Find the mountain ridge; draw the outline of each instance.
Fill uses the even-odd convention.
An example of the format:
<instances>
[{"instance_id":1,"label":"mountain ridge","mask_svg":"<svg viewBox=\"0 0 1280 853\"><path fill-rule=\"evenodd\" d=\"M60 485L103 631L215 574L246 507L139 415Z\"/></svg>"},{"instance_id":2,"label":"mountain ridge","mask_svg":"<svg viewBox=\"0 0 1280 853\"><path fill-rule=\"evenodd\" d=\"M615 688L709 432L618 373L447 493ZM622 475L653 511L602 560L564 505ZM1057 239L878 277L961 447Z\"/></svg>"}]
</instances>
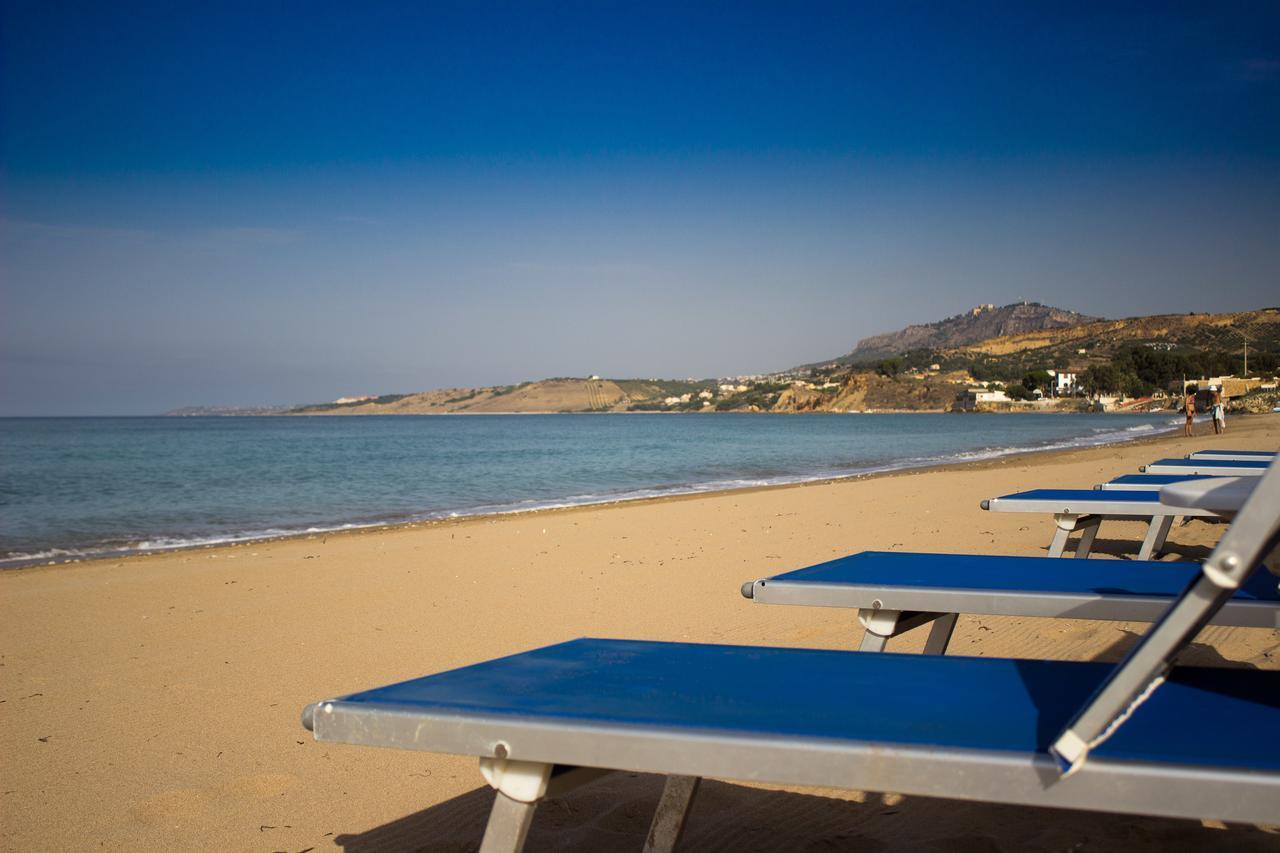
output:
<instances>
[{"instance_id":1,"label":"mountain ridge","mask_svg":"<svg viewBox=\"0 0 1280 853\"><path fill-rule=\"evenodd\" d=\"M881 358L896 356L912 350L954 348L1000 337L1074 326L1104 319L1034 302L1020 302L997 307L992 304L979 305L966 312L929 323L909 325L899 330L870 336L859 340L851 352L831 361L844 364L866 363Z\"/></svg>"}]
</instances>

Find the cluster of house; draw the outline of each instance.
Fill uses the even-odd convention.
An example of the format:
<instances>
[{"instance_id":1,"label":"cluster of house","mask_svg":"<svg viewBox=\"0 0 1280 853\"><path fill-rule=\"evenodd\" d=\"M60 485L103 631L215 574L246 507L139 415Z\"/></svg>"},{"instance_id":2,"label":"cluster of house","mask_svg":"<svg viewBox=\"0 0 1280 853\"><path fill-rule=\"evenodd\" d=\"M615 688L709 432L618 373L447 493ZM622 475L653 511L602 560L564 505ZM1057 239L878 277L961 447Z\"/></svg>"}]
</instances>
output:
<instances>
[{"instance_id":1,"label":"cluster of house","mask_svg":"<svg viewBox=\"0 0 1280 853\"><path fill-rule=\"evenodd\" d=\"M701 400L704 407L711 405L715 394L709 389L704 389L695 395L691 392L676 396L669 396L663 399L663 403L668 406L691 403L696 398ZM722 389L727 386L720 386Z\"/></svg>"},{"instance_id":2,"label":"cluster of house","mask_svg":"<svg viewBox=\"0 0 1280 853\"><path fill-rule=\"evenodd\" d=\"M765 381L775 382L788 377L782 376L767 377L758 375L735 377L719 382L715 389L707 388L700 391L664 397L662 403L667 406L686 405L700 400L704 408L712 405L717 396L724 398L749 391L758 383ZM810 389L829 390L839 388L839 383L831 381L817 383L801 379L792 379L792 385Z\"/></svg>"},{"instance_id":3,"label":"cluster of house","mask_svg":"<svg viewBox=\"0 0 1280 853\"><path fill-rule=\"evenodd\" d=\"M959 400L961 407L971 409L981 405L1013 402L1006 392L1006 384L1002 382L992 382L986 387L968 387ZM1081 391L1078 374L1073 372L1052 370L1047 371L1052 380L1049 391L1050 397L1056 398L1077 396ZM1046 394L1038 388L1030 392L1035 399L1042 399Z\"/></svg>"},{"instance_id":4,"label":"cluster of house","mask_svg":"<svg viewBox=\"0 0 1280 853\"><path fill-rule=\"evenodd\" d=\"M919 370L912 373L908 374L911 378L920 379L924 379L939 375L941 368L940 364L935 363L929 365L927 370Z\"/></svg>"},{"instance_id":5,"label":"cluster of house","mask_svg":"<svg viewBox=\"0 0 1280 853\"><path fill-rule=\"evenodd\" d=\"M1164 398L1171 394L1185 395L1194 387L1199 395L1207 399L1211 393L1218 392L1224 400L1234 399L1255 390L1273 390L1278 387L1275 379L1267 380L1256 377L1215 376L1195 379L1185 379L1178 383L1172 383L1167 392L1156 391L1153 397ZM974 409L984 405L1014 402L1006 392L1004 383L992 382L986 387L968 387L958 401L960 408ZM1078 396L1084 394L1084 389L1080 387L1078 374L1051 370L1047 371L1053 379L1050 395L1055 398ZM1116 396L1102 396L1094 401L1105 410L1124 402L1125 398ZM1046 396L1037 388L1032 394L1037 400Z\"/></svg>"},{"instance_id":6,"label":"cluster of house","mask_svg":"<svg viewBox=\"0 0 1280 853\"><path fill-rule=\"evenodd\" d=\"M830 380L823 382L815 382L796 379L791 382L792 386L812 390L832 390L840 387L840 383Z\"/></svg>"}]
</instances>

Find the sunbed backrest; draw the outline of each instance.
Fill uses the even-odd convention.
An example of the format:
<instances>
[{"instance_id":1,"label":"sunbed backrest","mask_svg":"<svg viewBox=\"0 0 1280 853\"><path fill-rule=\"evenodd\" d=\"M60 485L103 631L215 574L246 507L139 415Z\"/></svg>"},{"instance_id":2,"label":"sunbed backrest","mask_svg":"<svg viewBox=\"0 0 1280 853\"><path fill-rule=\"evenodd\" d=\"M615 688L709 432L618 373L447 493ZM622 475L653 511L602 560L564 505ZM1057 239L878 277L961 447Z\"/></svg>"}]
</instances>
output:
<instances>
[{"instance_id":1,"label":"sunbed backrest","mask_svg":"<svg viewBox=\"0 0 1280 853\"><path fill-rule=\"evenodd\" d=\"M1067 774L1082 766L1091 748L1106 740L1159 685L1180 651L1187 646L1237 589L1270 556L1280 538L1280 465L1272 464L1204 565L1200 574L1118 666L1054 742L1052 750ZM1272 573L1280 574L1279 567L1269 563Z\"/></svg>"}]
</instances>

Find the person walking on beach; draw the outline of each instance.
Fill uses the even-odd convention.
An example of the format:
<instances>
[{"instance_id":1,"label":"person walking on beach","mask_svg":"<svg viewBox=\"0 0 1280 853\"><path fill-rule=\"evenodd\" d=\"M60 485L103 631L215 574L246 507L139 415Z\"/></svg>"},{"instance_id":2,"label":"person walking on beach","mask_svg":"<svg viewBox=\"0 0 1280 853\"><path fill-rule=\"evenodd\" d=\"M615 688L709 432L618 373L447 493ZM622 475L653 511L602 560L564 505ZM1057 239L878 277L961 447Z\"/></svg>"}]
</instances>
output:
<instances>
[{"instance_id":1,"label":"person walking on beach","mask_svg":"<svg viewBox=\"0 0 1280 853\"><path fill-rule=\"evenodd\" d=\"M1194 437L1193 425L1195 413L1195 393L1187 393L1184 400L1184 409L1186 417L1184 428L1184 435L1188 437Z\"/></svg>"},{"instance_id":2,"label":"person walking on beach","mask_svg":"<svg viewBox=\"0 0 1280 853\"><path fill-rule=\"evenodd\" d=\"M1220 390L1214 389L1212 396L1212 417L1215 434L1221 434L1225 429L1225 410L1223 404Z\"/></svg>"}]
</instances>

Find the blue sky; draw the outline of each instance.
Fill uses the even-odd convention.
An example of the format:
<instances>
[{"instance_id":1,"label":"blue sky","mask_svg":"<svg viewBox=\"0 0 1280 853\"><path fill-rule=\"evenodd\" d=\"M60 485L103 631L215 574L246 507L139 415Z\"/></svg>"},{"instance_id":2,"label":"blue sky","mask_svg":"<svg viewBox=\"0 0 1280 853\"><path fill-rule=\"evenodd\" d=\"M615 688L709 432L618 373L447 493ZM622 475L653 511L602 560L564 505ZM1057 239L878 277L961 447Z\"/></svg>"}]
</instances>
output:
<instances>
[{"instance_id":1,"label":"blue sky","mask_svg":"<svg viewBox=\"0 0 1280 853\"><path fill-rule=\"evenodd\" d=\"M147 414L182 405L283 403L564 375L681 376L766 371L844 353L861 336L950 315L978 303L1030 299L1105 316L1253 308L1280 303L1280 8L1273 4L701 4L412 5L264 4L2 4L0 47L0 414Z\"/></svg>"}]
</instances>

